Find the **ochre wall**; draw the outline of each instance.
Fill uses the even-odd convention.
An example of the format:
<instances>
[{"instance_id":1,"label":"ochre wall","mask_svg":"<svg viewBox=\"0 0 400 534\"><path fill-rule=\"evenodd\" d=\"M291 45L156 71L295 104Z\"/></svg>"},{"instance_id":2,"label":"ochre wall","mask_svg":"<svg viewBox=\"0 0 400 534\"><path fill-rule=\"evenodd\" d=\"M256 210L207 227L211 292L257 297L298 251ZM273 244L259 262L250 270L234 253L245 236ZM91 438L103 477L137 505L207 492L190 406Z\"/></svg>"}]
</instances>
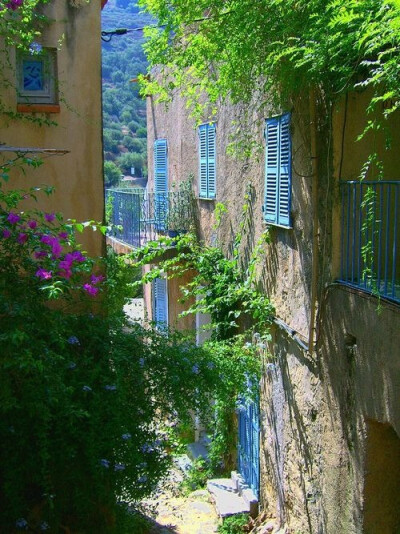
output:
<instances>
[{"instance_id":1,"label":"ochre wall","mask_svg":"<svg viewBox=\"0 0 400 534\"><path fill-rule=\"evenodd\" d=\"M64 0L55 0L45 7L45 12L52 22L39 41L45 47L59 48L57 55L60 101L60 112L46 115L33 115L58 122L57 126L36 125L23 121L11 121L1 117L0 136L1 142L9 146L64 149L69 151L67 155L45 157L43 166L36 170L27 169L26 175L14 176L8 187L28 187L40 184L55 186L55 193L38 204L47 211L62 212L65 217L83 221L90 220L103 221L104 213L102 158L101 89L100 1L76 2L80 7L73 7L72 2ZM104 238L100 232L85 231L79 238L86 250L93 255L102 254L104 246ZM10 108L16 110L16 92L13 85L3 97ZM15 73L10 73L11 79L15 84Z\"/></svg>"}]
</instances>

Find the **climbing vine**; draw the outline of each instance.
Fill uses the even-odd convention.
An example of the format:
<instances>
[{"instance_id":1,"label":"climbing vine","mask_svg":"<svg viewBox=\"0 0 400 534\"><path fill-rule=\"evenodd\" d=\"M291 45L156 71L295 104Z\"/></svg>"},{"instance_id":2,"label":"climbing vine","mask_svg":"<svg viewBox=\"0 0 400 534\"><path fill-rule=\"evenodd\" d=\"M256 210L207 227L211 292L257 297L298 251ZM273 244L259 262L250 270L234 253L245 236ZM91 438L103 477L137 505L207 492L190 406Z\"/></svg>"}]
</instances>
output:
<instances>
[{"instance_id":1,"label":"climbing vine","mask_svg":"<svg viewBox=\"0 0 400 534\"><path fill-rule=\"evenodd\" d=\"M269 328L273 312L273 307L267 296L257 288L257 265L268 239L268 234L264 233L254 248L247 263L242 257L242 238L249 220L250 193L246 193L239 230L236 236L231 253L228 258L220 246L206 246L192 233L180 235L176 238L162 237L135 251L132 255L136 265L152 265L152 269L144 275L139 283L148 283L160 276L165 276L169 279L180 278L186 273L193 274L189 282L181 284L182 301L187 302L187 309L180 315L197 314L210 314L210 323L205 327L211 331L211 338L203 344L203 349L215 357L216 361L225 362L226 370L221 373L221 387L216 390L214 398L214 415L211 422L212 436L210 451L210 458L213 470L222 466L229 468L235 465L236 434L234 412L238 407L239 397L254 399L261 374L262 361L266 351L266 342L269 338ZM221 203L217 207L216 226L220 223L226 208ZM171 249L175 252L171 257L166 257L166 251ZM255 385L252 391L248 390L248 383Z\"/></svg>"},{"instance_id":2,"label":"climbing vine","mask_svg":"<svg viewBox=\"0 0 400 534\"><path fill-rule=\"evenodd\" d=\"M175 89L181 90L195 114L201 114L209 102L214 104L227 97L233 102L250 102L258 92L261 106L265 105L272 95L281 103L311 87L320 87L328 100L336 99L350 89L371 87L370 107L375 108L380 101L388 104L382 114L386 116L400 107L400 91L398 81L400 70L399 54L400 42L400 6L396 0L315 0L311 2L304 0L263 0L254 5L253 0L229 0L225 2L214 0L140 0L141 5L158 19L159 26L147 29L148 40L146 47L151 69L157 65L159 76L142 79L145 93L157 94L161 100L169 100Z\"/></svg>"}]
</instances>

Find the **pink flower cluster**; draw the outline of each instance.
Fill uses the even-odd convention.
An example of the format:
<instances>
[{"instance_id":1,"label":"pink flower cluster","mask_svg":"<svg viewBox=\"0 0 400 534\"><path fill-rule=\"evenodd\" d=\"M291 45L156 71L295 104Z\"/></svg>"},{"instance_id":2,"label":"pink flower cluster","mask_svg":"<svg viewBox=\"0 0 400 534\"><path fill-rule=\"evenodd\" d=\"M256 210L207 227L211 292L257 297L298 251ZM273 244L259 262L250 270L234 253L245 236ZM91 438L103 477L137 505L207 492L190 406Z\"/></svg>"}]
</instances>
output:
<instances>
[{"instance_id":1,"label":"pink flower cluster","mask_svg":"<svg viewBox=\"0 0 400 534\"><path fill-rule=\"evenodd\" d=\"M87 259L78 249L63 255L63 246L62 242L68 241L69 237L68 232L64 231L59 232L57 236L52 233L47 233L35 232L38 227L38 223L35 219L30 219L24 222L20 214L13 212L7 214L6 220L12 228L2 228L2 235L4 239L8 239L14 234L12 226L16 231L16 242L22 245L26 243L31 235L35 243L41 243L41 248L33 252L34 258L39 261L47 259L58 260L56 265L51 269L39 264L34 276L43 281L49 280L53 277L55 272L58 277L68 280L72 277L74 264L84 263ZM90 282L84 284L82 288L87 294L94 297L99 291L98 284L104 280L104 276L91 274ZM55 213L44 213L44 220L48 223L53 223L56 218Z\"/></svg>"},{"instance_id":2,"label":"pink flower cluster","mask_svg":"<svg viewBox=\"0 0 400 534\"><path fill-rule=\"evenodd\" d=\"M67 253L62 261L59 262L59 266L60 270L58 274L63 278L68 279L72 276L72 267L74 262L84 262L86 258L82 254L80 251L77 250L70 253Z\"/></svg>"},{"instance_id":3,"label":"pink flower cluster","mask_svg":"<svg viewBox=\"0 0 400 534\"><path fill-rule=\"evenodd\" d=\"M99 290L98 287L95 287L96 285L104 280L104 276L100 275L96 277L93 273L91 276L91 283L87 283L83 285L83 289L90 295L92 296L96 296Z\"/></svg>"}]
</instances>

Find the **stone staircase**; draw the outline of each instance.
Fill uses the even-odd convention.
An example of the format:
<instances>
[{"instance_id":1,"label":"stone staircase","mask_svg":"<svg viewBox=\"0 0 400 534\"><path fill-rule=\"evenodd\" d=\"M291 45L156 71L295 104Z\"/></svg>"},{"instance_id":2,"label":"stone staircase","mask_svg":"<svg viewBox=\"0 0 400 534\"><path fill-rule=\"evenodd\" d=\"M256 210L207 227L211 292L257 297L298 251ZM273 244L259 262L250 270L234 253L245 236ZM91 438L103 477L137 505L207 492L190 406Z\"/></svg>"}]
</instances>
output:
<instances>
[{"instance_id":1,"label":"stone staircase","mask_svg":"<svg viewBox=\"0 0 400 534\"><path fill-rule=\"evenodd\" d=\"M215 504L219 516L223 519L226 517L243 513L247 513L254 518L258 515L258 500L254 493L245 483L243 479L237 472L233 471L230 478L211 479L207 483L207 488Z\"/></svg>"}]
</instances>

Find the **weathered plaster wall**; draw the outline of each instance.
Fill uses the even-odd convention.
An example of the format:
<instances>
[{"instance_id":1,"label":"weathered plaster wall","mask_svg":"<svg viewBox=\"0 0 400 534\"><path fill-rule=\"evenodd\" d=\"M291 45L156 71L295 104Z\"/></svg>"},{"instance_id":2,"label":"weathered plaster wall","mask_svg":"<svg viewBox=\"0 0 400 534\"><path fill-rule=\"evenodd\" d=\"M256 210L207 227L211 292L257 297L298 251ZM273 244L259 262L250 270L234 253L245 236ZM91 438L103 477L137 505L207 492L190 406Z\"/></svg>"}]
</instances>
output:
<instances>
[{"instance_id":1,"label":"weathered plaster wall","mask_svg":"<svg viewBox=\"0 0 400 534\"><path fill-rule=\"evenodd\" d=\"M300 348L290 336L274 328L270 348L273 358L265 364L265 371L261 385L262 443L261 469L262 479L262 507L275 513L281 522L302 533L373 533L379 516L379 532L397 532L392 525L400 526L398 499L400 488L399 470L400 428L400 312L397 306L384 302L380 302L381 310L377 312L378 300L359 291L339 285L333 285L327 290L322 309L319 327L320 335L317 352L312 355ZM379 423L389 429L381 440L370 430ZM386 449L389 445L392 452L388 457ZM379 494L385 495L384 504Z\"/></svg>"},{"instance_id":2,"label":"weathered plaster wall","mask_svg":"<svg viewBox=\"0 0 400 534\"><path fill-rule=\"evenodd\" d=\"M178 316L193 303L190 299L186 304L179 301L183 296L179 286L189 283L191 281L192 277L191 273L187 272L182 275L182 277L168 280L169 317L169 324L172 328L176 328L182 331L195 331L195 315L190 315L183 317Z\"/></svg>"},{"instance_id":3,"label":"weathered plaster wall","mask_svg":"<svg viewBox=\"0 0 400 534\"><path fill-rule=\"evenodd\" d=\"M270 243L266 248L260 271L260 282L276 307L276 316L289 325L288 331L274 325L261 387L261 505L296 533L361 533L365 522L364 511L375 507L373 499L365 499L366 452L368 440L368 420L386 423L399 437L400 325L400 308L382 301L382 314L376 311L378 300L339 285L328 288L337 275L340 235L339 168L346 179L355 178L372 145L367 141L357 144L354 140L362 125L363 98L348 103L346 128L343 133L344 110L339 106L332 115L317 102L316 121L311 121L309 99L295 101L292 111L292 203L293 229L270 227ZM238 227L246 188L251 185L251 220L244 238L245 252L251 250L264 228L261 210L264 193L264 154L262 148L259 158L236 160L225 153L234 131L232 118L241 121L241 109L221 106L217 118L217 202L223 202L229 210L217 233L212 227L214 201L199 201L200 236L207 242L220 242L228 252ZM149 174L152 181L152 142L155 136L167 138L169 149L170 181L184 179L192 172L198 181L198 152L195 125L189 120L182 100L175 99L167 111L149 104ZM311 160L314 155L318 177L317 224L315 231L317 238L317 350L306 351L310 323L313 221ZM398 180L399 153L385 153L388 172ZM263 117L253 117L252 136L263 146ZM316 135L316 154L311 154L311 133L313 127ZM400 130L392 127L396 141ZM382 145L382 140L375 139L373 146ZM369 485L377 485L376 478Z\"/></svg>"},{"instance_id":4,"label":"weathered plaster wall","mask_svg":"<svg viewBox=\"0 0 400 534\"><path fill-rule=\"evenodd\" d=\"M309 148L309 126L308 103L299 102L292 116L293 152L294 156L292 205L293 217L293 229L270 227L271 244L267 246L265 258L260 267L260 279L275 305L279 316L306 339L308 335L310 307L311 248L312 232L310 189L311 183ZM241 158L240 153L235 157L228 154L227 149L246 110L221 105L216 119L217 169L217 194L215 200L197 199L200 237L207 243L220 243L228 252L241 220L245 195L247 190L251 191L250 225L243 240L243 257L248 257L266 226L263 222L262 208L264 196L264 117L255 116L246 127L253 127L253 133L260 146L259 155L252 158ZM154 187L153 144L155 138L166 138L168 145L168 171L169 187L193 174L195 191L198 195L198 136L195 122L187 118L188 113L183 99L175 98L167 109L154 105L152 98L148 96L148 126L149 188ZM213 212L217 202L222 202L229 211L223 217L218 232L212 227L215 223ZM236 125L231 124L235 119Z\"/></svg>"},{"instance_id":5,"label":"weathered plaster wall","mask_svg":"<svg viewBox=\"0 0 400 534\"><path fill-rule=\"evenodd\" d=\"M326 532L334 532L334 528L347 532L362 532L364 499L364 479L366 471L366 458L367 420L389 424L400 439L400 315L398 306L382 302L378 313L378 300L361 292L340 286L333 286L328 291L322 312L321 325L320 357L323 378L324 402L326 410L323 441L330 444L323 449L324 465L323 504ZM342 503L342 514L337 514L336 502ZM382 491L377 485L374 491Z\"/></svg>"},{"instance_id":6,"label":"weathered plaster wall","mask_svg":"<svg viewBox=\"0 0 400 534\"><path fill-rule=\"evenodd\" d=\"M61 212L67 217L80 221L91 220L102 221L104 214L102 158L101 89L100 2L96 0L88 3L80 2L80 7L73 7L69 1L55 0L46 7L46 14L54 21L44 33L40 44L47 47L59 48L57 55L59 88L60 94L60 112L43 115L35 115L58 122L57 126L36 125L23 121L12 121L6 122L3 116L0 128L0 141L10 146L67 149L69 153L62 156L46 157L42 166L35 171L28 169L27 174L9 182L11 187L28 187L40 184L47 184L55 187L55 193L38 206L45 205L47 211ZM103 253L104 239L99 232L86 231L82 237L84 248L91 254L97 255ZM8 92L8 103L11 109L16 109L16 93L13 86ZM15 72L10 75L15 78Z\"/></svg>"}]
</instances>

